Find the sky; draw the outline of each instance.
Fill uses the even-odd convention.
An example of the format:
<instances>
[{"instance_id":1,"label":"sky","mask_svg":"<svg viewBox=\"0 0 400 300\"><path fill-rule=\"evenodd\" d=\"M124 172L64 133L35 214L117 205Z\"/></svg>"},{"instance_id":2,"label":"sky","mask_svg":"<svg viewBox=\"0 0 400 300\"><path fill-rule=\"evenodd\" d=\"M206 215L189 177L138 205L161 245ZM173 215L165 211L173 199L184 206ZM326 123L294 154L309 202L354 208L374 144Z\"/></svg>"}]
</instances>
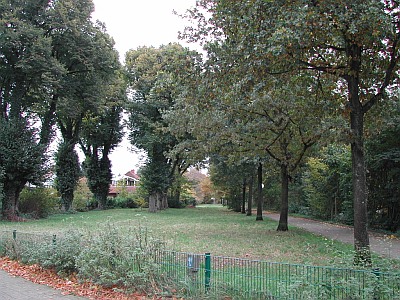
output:
<instances>
[{"instance_id":1,"label":"sky","mask_svg":"<svg viewBox=\"0 0 400 300\"><path fill-rule=\"evenodd\" d=\"M119 51L121 62L123 62L126 52L131 49L135 49L140 46L151 46L158 47L173 42L178 42L187 47L199 50L199 46L187 44L183 41L178 40L178 32L183 30L187 21L183 20L178 16L173 14L173 9L179 13L183 13L189 8L195 6L195 0L93 0L95 7L95 11L92 17L95 20L99 20L105 24L108 32L113 38L115 42L115 48ZM118 146L110 156L112 164L112 171L115 176L126 173L132 169L136 171L143 163L143 153L137 153L130 150L131 146L126 138L123 142Z\"/></svg>"},{"instance_id":2,"label":"sky","mask_svg":"<svg viewBox=\"0 0 400 300\"><path fill-rule=\"evenodd\" d=\"M130 49L135 49L140 46L153 46L157 47L163 44L167 44L170 42L179 42L187 46L184 42L177 39L178 31L182 31L187 21L183 20L178 16L173 14L173 9L179 13L183 13L189 8L195 5L196 0L93 0L95 7L95 11L92 17L105 23L107 28L107 32L113 37L116 43L116 49L119 51L122 61L126 52Z\"/></svg>"}]
</instances>

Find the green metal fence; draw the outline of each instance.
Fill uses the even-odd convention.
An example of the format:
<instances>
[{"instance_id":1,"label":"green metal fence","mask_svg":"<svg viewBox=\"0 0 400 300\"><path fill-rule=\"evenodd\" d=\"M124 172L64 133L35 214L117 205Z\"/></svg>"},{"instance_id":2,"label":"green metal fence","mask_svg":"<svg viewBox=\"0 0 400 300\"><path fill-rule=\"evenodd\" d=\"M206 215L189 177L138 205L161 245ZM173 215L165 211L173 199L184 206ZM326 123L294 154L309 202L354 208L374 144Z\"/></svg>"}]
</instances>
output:
<instances>
[{"instance_id":1,"label":"green metal fence","mask_svg":"<svg viewBox=\"0 0 400 300\"><path fill-rule=\"evenodd\" d=\"M389 300L400 299L400 274L383 272L376 270L359 270L340 268L300 265L290 264L217 256L212 256L208 253L204 254L197 254L168 251L159 251L156 260L160 265L163 273L177 281L189 282L191 287L196 289L197 293L207 293L221 297L226 296L235 299L385 299Z\"/></svg>"},{"instance_id":2,"label":"green metal fence","mask_svg":"<svg viewBox=\"0 0 400 300\"><path fill-rule=\"evenodd\" d=\"M360 299L367 300L371 299L393 300L400 299L400 273L388 272L381 272L377 270L360 270L341 268L301 265L269 262L265 261L218 256L214 256L209 253L201 254L160 250L152 254L161 276L176 286L176 290L187 298L198 299L204 298L213 299L329 299ZM62 236L30 234L9 231L0 233L0 256L4 253L4 249L15 247L16 253L21 246L33 248L40 244L52 245L61 240Z\"/></svg>"}]
</instances>

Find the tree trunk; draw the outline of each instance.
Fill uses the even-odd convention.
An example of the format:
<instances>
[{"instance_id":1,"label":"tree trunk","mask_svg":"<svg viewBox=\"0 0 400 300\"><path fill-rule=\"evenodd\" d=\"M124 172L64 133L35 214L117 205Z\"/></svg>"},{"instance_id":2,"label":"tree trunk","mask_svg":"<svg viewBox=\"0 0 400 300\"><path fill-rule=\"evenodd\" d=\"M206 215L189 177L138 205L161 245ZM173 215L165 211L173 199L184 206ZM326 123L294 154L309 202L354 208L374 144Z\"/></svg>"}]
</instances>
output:
<instances>
[{"instance_id":1,"label":"tree trunk","mask_svg":"<svg viewBox=\"0 0 400 300\"><path fill-rule=\"evenodd\" d=\"M100 210L103 210L107 208L107 195L109 194L99 193L95 193L94 196L97 201L98 205L98 207L96 207Z\"/></svg>"},{"instance_id":2,"label":"tree trunk","mask_svg":"<svg viewBox=\"0 0 400 300\"><path fill-rule=\"evenodd\" d=\"M355 255L354 264L368 266L372 263L371 259L369 239L367 228L368 221L367 214L367 192L366 175L364 151L363 139L364 119L364 109L360 100L360 92L359 87L360 83L359 76L361 68L361 57L362 51L361 46L352 43L346 44L346 49L349 60L350 71L346 78L348 86L348 95L351 112L350 113L350 118L352 138L351 144L352 166L353 195L354 199L354 237Z\"/></svg>"},{"instance_id":3,"label":"tree trunk","mask_svg":"<svg viewBox=\"0 0 400 300\"><path fill-rule=\"evenodd\" d=\"M3 189L4 195L2 203L2 215L3 219L10 221L18 221L22 219L18 216L18 204L19 196L23 188L23 184L22 186L17 184L12 184L5 183Z\"/></svg>"},{"instance_id":4,"label":"tree trunk","mask_svg":"<svg viewBox=\"0 0 400 300\"><path fill-rule=\"evenodd\" d=\"M366 179L365 162L363 142L362 131L363 133L363 114L351 113L351 123L354 136L354 140L351 145L352 163L353 196L354 198L354 244L356 253L355 254L355 265L361 265L368 266L372 263L371 259L369 237L367 228L368 224L367 209L367 190Z\"/></svg>"},{"instance_id":5,"label":"tree trunk","mask_svg":"<svg viewBox=\"0 0 400 300\"><path fill-rule=\"evenodd\" d=\"M74 192L72 189L71 191L67 191L63 193L61 197L62 211L67 212L69 212L71 208L74 196Z\"/></svg>"},{"instance_id":6,"label":"tree trunk","mask_svg":"<svg viewBox=\"0 0 400 300\"><path fill-rule=\"evenodd\" d=\"M277 231L288 231L288 188L289 184L288 167L286 164L281 164L281 200L280 217L278 226Z\"/></svg>"},{"instance_id":7,"label":"tree trunk","mask_svg":"<svg viewBox=\"0 0 400 300\"><path fill-rule=\"evenodd\" d=\"M157 193L152 193L149 197L149 212L152 213L156 213L157 211Z\"/></svg>"},{"instance_id":8,"label":"tree trunk","mask_svg":"<svg viewBox=\"0 0 400 300\"><path fill-rule=\"evenodd\" d=\"M243 181L242 192L242 200L241 213L244 214L246 213L246 186L247 186L246 182L246 178L245 177Z\"/></svg>"},{"instance_id":9,"label":"tree trunk","mask_svg":"<svg viewBox=\"0 0 400 300\"><path fill-rule=\"evenodd\" d=\"M161 203L161 209L163 210L168 208L168 202L167 193L161 193L160 195L161 199L160 197ZM179 198L178 196L178 200L179 202Z\"/></svg>"},{"instance_id":10,"label":"tree trunk","mask_svg":"<svg viewBox=\"0 0 400 300\"><path fill-rule=\"evenodd\" d=\"M259 164L257 172L257 212L256 221L263 221L262 213L263 207L262 182L262 163L259 163Z\"/></svg>"},{"instance_id":11,"label":"tree trunk","mask_svg":"<svg viewBox=\"0 0 400 300\"><path fill-rule=\"evenodd\" d=\"M253 183L254 179L253 174L250 178L249 187L248 199L247 208L247 216L251 216L252 214L252 209L253 187Z\"/></svg>"}]
</instances>

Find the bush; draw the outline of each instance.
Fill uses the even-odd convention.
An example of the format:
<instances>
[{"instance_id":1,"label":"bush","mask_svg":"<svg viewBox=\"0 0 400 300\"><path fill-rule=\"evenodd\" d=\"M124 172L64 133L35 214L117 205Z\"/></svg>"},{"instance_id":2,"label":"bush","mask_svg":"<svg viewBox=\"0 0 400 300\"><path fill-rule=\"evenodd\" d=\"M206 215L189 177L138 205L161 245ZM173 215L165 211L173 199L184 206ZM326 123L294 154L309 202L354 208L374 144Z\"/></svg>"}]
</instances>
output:
<instances>
[{"instance_id":1,"label":"bush","mask_svg":"<svg viewBox=\"0 0 400 300\"><path fill-rule=\"evenodd\" d=\"M82 247L82 234L76 230L71 230L66 232L63 236L59 237L48 235L27 234L23 233L17 233L15 240L11 238L7 239L2 254L14 259L20 260L24 263L33 264L39 264L44 267L49 268L53 268L60 274L66 275L76 272L76 257L78 257Z\"/></svg>"},{"instance_id":2,"label":"bush","mask_svg":"<svg viewBox=\"0 0 400 300\"><path fill-rule=\"evenodd\" d=\"M83 247L81 252L77 259L76 263L78 270L78 277L84 280L88 279L97 284L105 286L135 286L136 289L145 291L151 289L156 277L159 278L158 271L159 267L155 262L155 256L158 250L163 247L163 243L151 236L146 228L140 226L129 232L123 232L108 222L101 229L99 234L88 236L85 242L89 247Z\"/></svg>"},{"instance_id":3,"label":"bush","mask_svg":"<svg viewBox=\"0 0 400 300\"><path fill-rule=\"evenodd\" d=\"M99 233L86 233L73 229L60 236L17 233L15 240L11 235L0 244L0 254L30 264L38 264L47 268L54 268L60 275L68 275L74 273L81 279L105 286L134 287L138 290L151 292L155 282L161 284L165 283L163 275L159 271L160 266L156 262L156 256L159 250L164 249L164 243L153 237L147 228L140 226L124 231L117 228L112 224L108 222L99 228Z\"/></svg>"},{"instance_id":4,"label":"bush","mask_svg":"<svg viewBox=\"0 0 400 300\"><path fill-rule=\"evenodd\" d=\"M20 195L19 204L19 212L24 215L28 217L37 218L44 218L56 210L59 206L59 199L55 190L50 188L24 188Z\"/></svg>"},{"instance_id":5,"label":"bush","mask_svg":"<svg viewBox=\"0 0 400 300\"><path fill-rule=\"evenodd\" d=\"M92 198L94 198L87 184L87 179L84 177L79 180L76 190L74 192L74 199L72 204L75 211L87 211L92 209L97 208L97 202Z\"/></svg>"},{"instance_id":6,"label":"bush","mask_svg":"<svg viewBox=\"0 0 400 300\"><path fill-rule=\"evenodd\" d=\"M127 197L118 196L115 198L114 199L114 206L117 208L137 208L139 207L135 200L134 196L132 195L125 196Z\"/></svg>"}]
</instances>

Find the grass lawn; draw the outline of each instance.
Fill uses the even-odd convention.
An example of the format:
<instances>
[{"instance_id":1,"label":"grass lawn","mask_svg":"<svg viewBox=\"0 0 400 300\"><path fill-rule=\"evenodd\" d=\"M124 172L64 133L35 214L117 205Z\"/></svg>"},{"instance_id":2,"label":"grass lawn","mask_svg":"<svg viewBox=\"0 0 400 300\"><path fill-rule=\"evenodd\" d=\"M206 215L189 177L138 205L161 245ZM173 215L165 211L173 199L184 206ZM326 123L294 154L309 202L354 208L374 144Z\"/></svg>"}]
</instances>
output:
<instances>
[{"instance_id":1,"label":"grass lawn","mask_svg":"<svg viewBox=\"0 0 400 300\"><path fill-rule=\"evenodd\" d=\"M147 210L133 209L115 209L103 211L94 211L82 213L53 215L46 219L18 223L0 222L0 230L14 230L27 233L38 233L59 234L72 228L87 231L100 231L102 224L108 224L131 231L139 225L148 229L153 236L164 241L167 249L186 252L201 253L209 252L214 255L256 259L278 262L317 265L351 267L353 246L330 240L323 237L313 235L301 229L290 227L289 232L276 232L277 222L265 218L263 222L255 222L255 216L248 217L242 214L232 212L221 206L199 206L195 208L177 209L170 209L151 215ZM400 267L400 262L384 260L376 257L373 262L381 267L388 266L392 269Z\"/></svg>"}]
</instances>

